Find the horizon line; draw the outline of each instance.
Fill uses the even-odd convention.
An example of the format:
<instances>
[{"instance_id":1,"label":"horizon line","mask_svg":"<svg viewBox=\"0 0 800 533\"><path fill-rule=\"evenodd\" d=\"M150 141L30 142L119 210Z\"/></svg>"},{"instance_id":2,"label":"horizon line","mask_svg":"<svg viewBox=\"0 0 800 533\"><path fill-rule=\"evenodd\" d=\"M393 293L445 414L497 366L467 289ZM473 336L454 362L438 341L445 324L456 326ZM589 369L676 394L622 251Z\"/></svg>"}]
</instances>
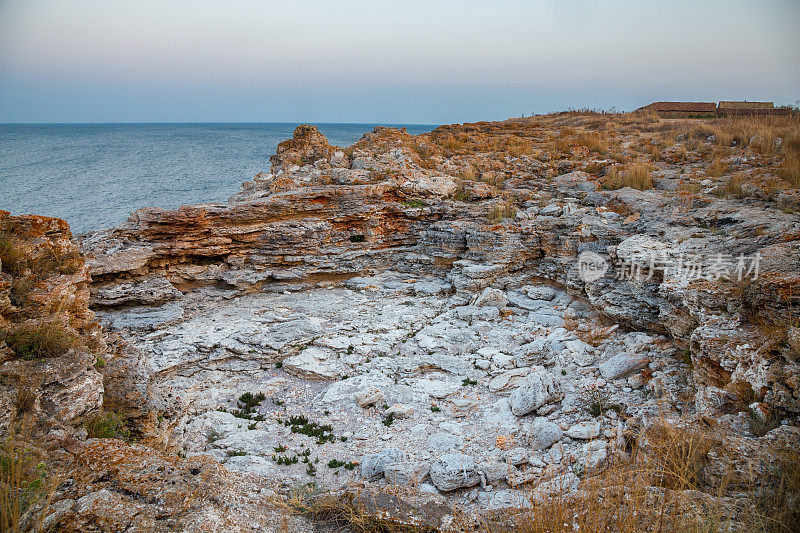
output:
<instances>
[{"instance_id":1,"label":"horizon line","mask_svg":"<svg viewBox=\"0 0 800 533\"><path fill-rule=\"evenodd\" d=\"M172 125L235 124L250 124L257 125L261 124L280 125L299 125L303 124L322 125L380 125L403 126L432 126L443 125L440 123L404 122L321 122L315 121L275 122L251 121L152 121L145 122L129 121L104 122L22 122L0 122L0 126L39 125Z\"/></svg>"}]
</instances>

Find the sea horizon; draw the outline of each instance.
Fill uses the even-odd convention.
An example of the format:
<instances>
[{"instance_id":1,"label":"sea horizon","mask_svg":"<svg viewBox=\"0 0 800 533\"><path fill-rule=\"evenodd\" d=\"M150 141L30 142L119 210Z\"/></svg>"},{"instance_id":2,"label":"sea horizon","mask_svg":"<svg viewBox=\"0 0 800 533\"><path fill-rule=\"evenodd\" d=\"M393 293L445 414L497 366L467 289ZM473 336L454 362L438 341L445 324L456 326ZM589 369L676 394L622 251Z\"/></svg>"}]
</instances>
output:
<instances>
[{"instance_id":1,"label":"sea horizon","mask_svg":"<svg viewBox=\"0 0 800 533\"><path fill-rule=\"evenodd\" d=\"M334 146L348 147L376 126L405 127L413 134L433 130L438 125L374 123L241 122L139 122L131 123L0 123L0 209L16 214L38 214L66 219L75 234L90 232L117 226L125 221L134 210L149 207L169 209L189 204L224 202L257 173L270 171L269 157L274 154L279 143L292 137L295 127L300 124L315 124Z\"/></svg>"}]
</instances>

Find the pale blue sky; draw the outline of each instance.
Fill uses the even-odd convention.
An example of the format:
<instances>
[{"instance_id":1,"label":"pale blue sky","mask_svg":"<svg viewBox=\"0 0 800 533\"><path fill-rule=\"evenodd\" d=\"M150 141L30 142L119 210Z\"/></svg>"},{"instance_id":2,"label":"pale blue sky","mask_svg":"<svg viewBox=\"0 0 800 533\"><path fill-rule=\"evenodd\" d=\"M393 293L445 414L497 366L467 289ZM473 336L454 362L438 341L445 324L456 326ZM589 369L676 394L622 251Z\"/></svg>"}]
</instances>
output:
<instances>
[{"instance_id":1,"label":"pale blue sky","mask_svg":"<svg viewBox=\"0 0 800 533\"><path fill-rule=\"evenodd\" d=\"M430 0L426 1L294 0L0 0L0 122L162 122L185 121L446 123L496 119L576 107L632 109L655 100L767 99L786 105L800 99L800 0L724 1L598 1Z\"/></svg>"}]
</instances>

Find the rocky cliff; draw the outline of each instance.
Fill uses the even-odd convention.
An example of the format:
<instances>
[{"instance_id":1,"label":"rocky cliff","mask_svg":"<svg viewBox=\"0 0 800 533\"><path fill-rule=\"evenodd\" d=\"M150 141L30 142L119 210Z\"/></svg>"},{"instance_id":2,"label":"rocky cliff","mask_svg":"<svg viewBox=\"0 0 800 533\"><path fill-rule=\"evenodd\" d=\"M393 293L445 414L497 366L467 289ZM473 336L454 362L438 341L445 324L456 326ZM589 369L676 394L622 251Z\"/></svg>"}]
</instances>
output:
<instances>
[{"instance_id":1,"label":"rocky cliff","mask_svg":"<svg viewBox=\"0 0 800 533\"><path fill-rule=\"evenodd\" d=\"M800 336L798 310L800 247L797 180L787 163L800 146L794 119L759 125L720 121L676 122L649 117L563 114L527 120L444 126L422 136L380 126L349 148L333 147L314 126L300 126L270 159L271 171L259 174L226 203L185 206L174 210L140 209L120 228L81 237L90 277L88 302L112 336L104 340L103 397L139 441L174 456L212 457L238 476L260 476L285 495L308 483L331 490L402 487L425 505L449 506L473 513L534 507L554 493L585 494L597 473L647 460L650 497L663 498L669 488L682 488L694 511L672 509L676 516L688 516L715 503L725 509L724 527L750 527L749 518L763 512L760 498L782 482L800 442ZM86 274L82 267L63 278L86 302ZM674 453L693 474L675 474ZM437 506L437 520L451 512Z\"/></svg>"}]
</instances>

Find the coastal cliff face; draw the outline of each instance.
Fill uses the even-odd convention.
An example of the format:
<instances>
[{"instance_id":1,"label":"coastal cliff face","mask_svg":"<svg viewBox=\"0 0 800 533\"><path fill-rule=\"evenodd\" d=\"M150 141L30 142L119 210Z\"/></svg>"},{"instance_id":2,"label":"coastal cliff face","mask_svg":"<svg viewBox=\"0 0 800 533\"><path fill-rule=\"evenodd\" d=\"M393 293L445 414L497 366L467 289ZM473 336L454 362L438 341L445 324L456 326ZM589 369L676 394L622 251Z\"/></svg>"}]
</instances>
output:
<instances>
[{"instance_id":1,"label":"coastal cliff face","mask_svg":"<svg viewBox=\"0 0 800 533\"><path fill-rule=\"evenodd\" d=\"M534 507L554 493L585 494L590 479L604 469L645 460L654 467L648 499L682 488L689 503L671 508L671 521L717 505L725 511L719 527L745 528L764 492L781 483L800 444L800 316L800 227L797 184L786 164L799 148L795 124L779 122L752 135L741 123L660 121L650 117L565 114L524 120L444 126L422 136L380 126L347 149L332 146L314 126L300 126L270 159L271 171L257 175L226 203L139 210L121 227L80 237L74 272L55 275L45 291L71 295L70 333L92 340L60 357L86 361L81 376L56 379L81 400L61 423L77 428L102 411L114 411L139 445L90 440L93 457L147 456L146 466L172 456L177 468L198 469L191 461L211 461L215 479L231 475L241 504L222 498L213 512L232 513L238 528L259 500L245 491L265 484L284 496L311 482L341 495L404 487L406 521L454 529L452 508L472 513ZM4 217L14 224L53 228L29 235L74 251L63 221ZM669 441L692 475L664 476ZM189 488L207 485L171 471L151 477L159 488L174 474ZM7 302L1 326L10 332L24 322ZM7 355L3 375L31 364L18 355ZM0 302L10 301L12 277L1 274ZM134 500L104 484L102 498ZM168 525L187 529L208 513ZM66 507L64 516L77 521L78 506Z\"/></svg>"}]
</instances>

